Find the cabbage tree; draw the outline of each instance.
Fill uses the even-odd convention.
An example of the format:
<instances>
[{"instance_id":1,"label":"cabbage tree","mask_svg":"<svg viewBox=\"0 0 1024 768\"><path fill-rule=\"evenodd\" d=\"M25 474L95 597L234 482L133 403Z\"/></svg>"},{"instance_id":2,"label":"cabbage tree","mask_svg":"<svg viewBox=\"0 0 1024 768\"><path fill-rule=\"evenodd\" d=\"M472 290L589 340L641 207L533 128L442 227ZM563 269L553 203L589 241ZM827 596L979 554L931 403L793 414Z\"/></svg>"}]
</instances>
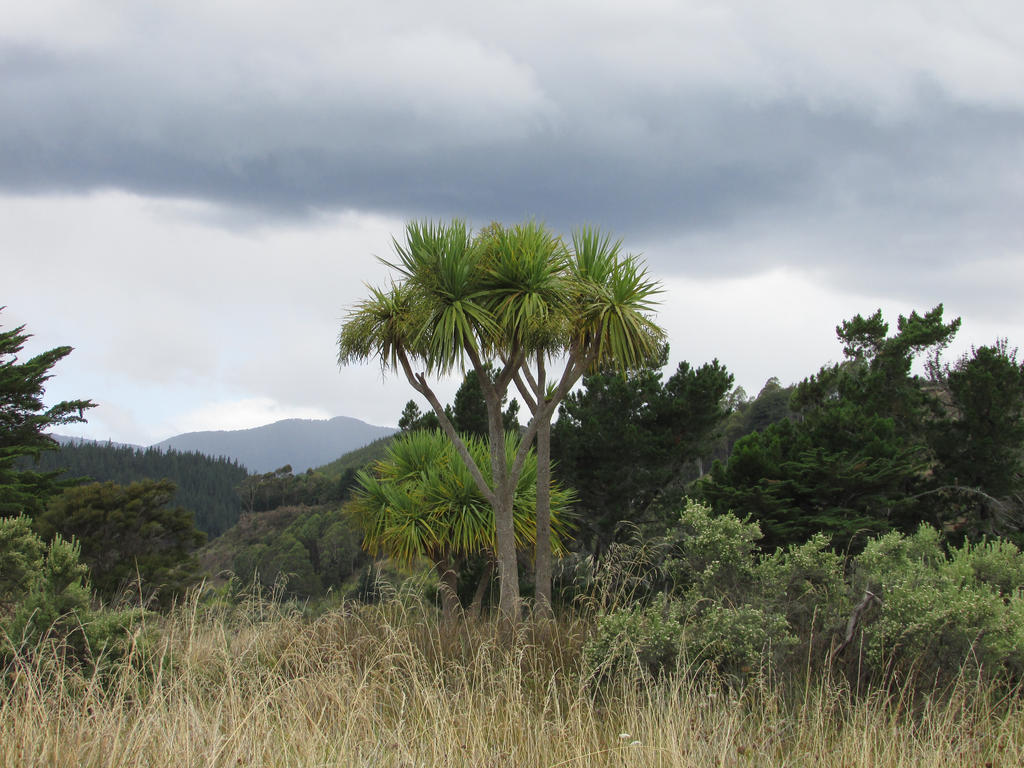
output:
<instances>
[{"instance_id":1,"label":"cabbage tree","mask_svg":"<svg viewBox=\"0 0 1024 768\"><path fill-rule=\"evenodd\" d=\"M350 310L339 334L339 364L377 358L384 369L401 370L413 388L429 402L477 487L494 511L496 550L500 583L499 610L509 623L519 620L519 596L513 499L530 447L542 425L549 425L558 403L585 372L604 360L626 361L662 336L645 312L656 289L634 259L623 256L595 231L586 231L575 239L584 246L571 251L541 225L531 222L508 228L493 225L474 237L463 222L456 220L448 224L408 223L404 241L393 240L397 259L389 264L398 275L388 287L370 288L370 295ZM490 475L485 476L447 416L428 379L468 366L478 375L487 408ZM515 377L530 379L543 397L533 397L532 413L512 462L506 462L501 403ZM565 360L561 374L548 380L543 360L556 354ZM643 297L630 308L616 299L632 293ZM534 360L538 366L536 376L529 372ZM548 462L542 455L540 464L547 471Z\"/></svg>"},{"instance_id":2,"label":"cabbage tree","mask_svg":"<svg viewBox=\"0 0 1024 768\"><path fill-rule=\"evenodd\" d=\"M467 557L483 552L493 557L496 545L494 510L475 483L447 437L438 430L418 430L398 437L388 448L386 456L371 470L357 473L357 486L347 510L364 535L363 545L373 556L386 555L409 565L424 557L431 562L439 575L444 615L449 619L462 611L457 592L458 574ZM513 527L517 547L524 548L535 544L535 527L537 460L535 452L529 451L513 495ZM549 545L560 552L567 531L565 516L572 494L556 484L549 488L554 522ZM489 445L483 439L464 435L464 442L483 477L490 479ZM506 434L504 449L506 465L514 461L521 443L515 433ZM482 580L489 581L489 571Z\"/></svg>"}]
</instances>

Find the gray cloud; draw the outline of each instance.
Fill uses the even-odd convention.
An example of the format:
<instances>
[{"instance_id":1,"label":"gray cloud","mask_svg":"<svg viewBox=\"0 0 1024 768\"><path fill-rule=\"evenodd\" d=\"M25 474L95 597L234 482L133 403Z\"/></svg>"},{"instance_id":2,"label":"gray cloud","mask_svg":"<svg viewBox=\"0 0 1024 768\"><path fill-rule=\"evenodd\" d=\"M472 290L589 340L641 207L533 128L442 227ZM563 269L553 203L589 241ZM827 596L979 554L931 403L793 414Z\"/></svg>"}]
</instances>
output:
<instances>
[{"instance_id":1,"label":"gray cloud","mask_svg":"<svg viewBox=\"0 0 1024 768\"><path fill-rule=\"evenodd\" d=\"M320 208L350 208L410 216L465 215L476 221L538 216L561 228L596 221L629 236L671 235L731 226L740 221L780 216L796 227L806 217L871 221L865 239L897 218L903 231L925 231L940 223L1013 230L1021 188L1016 168L1024 150L1024 111L959 103L937 84L921 80L904 113L879 118L868 108L821 106L791 96L751 102L747 94L676 89L670 97L655 98L643 82L634 91L606 89L584 104L567 96L561 102L522 85L523 104L507 106L505 116L521 125L501 131L477 111L429 114L413 98L389 103L382 95L339 91L307 102L254 87L244 94L191 92L165 71L155 81L131 72L132 58L62 56L23 46L6 49L0 93L6 119L0 127L0 184L8 191L81 191L111 186L145 194L196 197L253 209L265 216L297 216ZM516 67L499 68L515 80Z\"/></svg>"},{"instance_id":2,"label":"gray cloud","mask_svg":"<svg viewBox=\"0 0 1024 768\"><path fill-rule=\"evenodd\" d=\"M38 3L8 10L0 37L0 190L7 198L63 196L65 216L99 216L111 230L97 237L85 221L75 224L76 244L45 240L52 258L76 264L78 241L109 271L91 288L98 304L121 307L121 281L143 286L129 297L179 324L166 340L151 323L110 347L105 357L126 369L136 362L123 348L155 338L139 381L186 376L284 400L303 358L330 344L341 309L375 273L356 265L388 252L387 231L406 218L464 216L476 224L536 217L563 231L587 222L608 229L645 254L653 273L688 286L721 286L759 274L777 291L790 273L857 300L841 310L870 311L878 305L924 309L944 300L955 313L1024 323L1018 288L1024 278L1024 12L1015 1L994 0L965 12L957 2L870 0L848 7L795 0L608 4L527 1L508 8L454 0L376 4L298 0L285 13L260 2L104 4L67 0L58 19ZM326 225L336 239L360 218L376 221L335 263L320 241L294 234ZM333 410L330 352L304 387L302 406ZM42 249L44 222L19 239L14 211L4 251L28 255ZM280 301L294 326L273 333L244 321ZM267 364L252 336L261 334L287 352L288 366ZM78 326L100 334L110 318L98 309ZM329 327L315 331L316 344L290 341L327 317ZM297 278L303 270L325 276L312 288ZM349 278L358 274L337 298L326 287ZM94 310L85 297L72 296L82 317ZM186 279L159 270L173 259ZM82 209L67 202L98 191ZM299 252L320 247L313 262Z\"/></svg>"}]
</instances>

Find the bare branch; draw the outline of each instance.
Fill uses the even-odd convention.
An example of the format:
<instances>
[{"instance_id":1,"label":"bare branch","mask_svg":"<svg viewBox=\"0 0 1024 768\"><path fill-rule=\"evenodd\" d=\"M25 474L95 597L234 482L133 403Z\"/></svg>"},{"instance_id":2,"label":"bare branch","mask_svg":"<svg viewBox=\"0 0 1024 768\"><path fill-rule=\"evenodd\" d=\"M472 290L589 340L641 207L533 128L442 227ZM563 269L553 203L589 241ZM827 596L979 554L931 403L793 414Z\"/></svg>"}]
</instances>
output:
<instances>
[{"instance_id":1,"label":"bare branch","mask_svg":"<svg viewBox=\"0 0 1024 768\"><path fill-rule=\"evenodd\" d=\"M531 413L536 410L536 401L532 393L523 378L522 372L527 371L524 360L524 364L515 372L513 379L519 393L523 398L527 407Z\"/></svg>"},{"instance_id":2,"label":"bare branch","mask_svg":"<svg viewBox=\"0 0 1024 768\"><path fill-rule=\"evenodd\" d=\"M954 485L944 485L907 497L909 499L915 499L949 490L974 494L983 497L993 504L996 508L1001 510L1012 505L1007 502L996 498L978 488L968 486Z\"/></svg>"},{"instance_id":3,"label":"bare branch","mask_svg":"<svg viewBox=\"0 0 1024 768\"><path fill-rule=\"evenodd\" d=\"M859 623L863 614L871 604L876 602L881 604L881 599L869 590L865 590L865 594L862 600L853 610L848 622L845 637L842 643L831 651L829 660L831 664L852 641Z\"/></svg>"}]
</instances>

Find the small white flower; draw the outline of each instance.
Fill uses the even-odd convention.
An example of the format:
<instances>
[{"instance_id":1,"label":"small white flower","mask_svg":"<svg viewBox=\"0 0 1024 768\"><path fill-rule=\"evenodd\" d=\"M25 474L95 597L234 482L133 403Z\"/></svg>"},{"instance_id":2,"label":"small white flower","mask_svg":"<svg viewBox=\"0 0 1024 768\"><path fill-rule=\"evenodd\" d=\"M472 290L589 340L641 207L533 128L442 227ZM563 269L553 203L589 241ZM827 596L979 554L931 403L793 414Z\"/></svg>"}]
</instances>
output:
<instances>
[{"instance_id":1,"label":"small white flower","mask_svg":"<svg viewBox=\"0 0 1024 768\"><path fill-rule=\"evenodd\" d=\"M619 735L619 739L623 741L627 740L631 738L631 734L627 732L621 732Z\"/></svg>"},{"instance_id":2,"label":"small white flower","mask_svg":"<svg viewBox=\"0 0 1024 768\"><path fill-rule=\"evenodd\" d=\"M641 740L637 739L630 742L630 746L640 746L641 744Z\"/></svg>"}]
</instances>

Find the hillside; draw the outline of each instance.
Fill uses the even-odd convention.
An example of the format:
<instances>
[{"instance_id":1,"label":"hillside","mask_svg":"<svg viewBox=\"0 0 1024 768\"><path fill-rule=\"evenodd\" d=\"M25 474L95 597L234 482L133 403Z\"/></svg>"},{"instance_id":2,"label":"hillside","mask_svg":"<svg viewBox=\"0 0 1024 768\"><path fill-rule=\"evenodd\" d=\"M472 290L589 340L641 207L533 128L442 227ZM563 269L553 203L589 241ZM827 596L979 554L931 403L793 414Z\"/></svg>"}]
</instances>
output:
<instances>
[{"instance_id":1,"label":"hillside","mask_svg":"<svg viewBox=\"0 0 1024 768\"><path fill-rule=\"evenodd\" d=\"M62 445L60 449L43 452L32 468L41 471L62 471L65 478L85 478L98 482L113 482L124 485L144 479L171 479L178 489L172 502L193 512L196 526L213 538L234 525L242 511L242 505L236 489L247 478L247 472L235 461L223 458L214 458L194 452L182 452L78 440L69 440L54 436Z\"/></svg>"},{"instance_id":2,"label":"hillside","mask_svg":"<svg viewBox=\"0 0 1024 768\"><path fill-rule=\"evenodd\" d=\"M328 463L347 453L395 432L395 428L375 426L350 417L336 417L329 420L290 419L259 427L244 430L195 432L178 435L156 444L156 448L199 452L211 456L223 456L237 461L251 472L266 473L289 464L296 474Z\"/></svg>"},{"instance_id":3,"label":"hillside","mask_svg":"<svg viewBox=\"0 0 1024 768\"><path fill-rule=\"evenodd\" d=\"M353 450L322 466L318 467L316 471L332 478L341 478L348 470L355 471L364 468L376 461L384 458L387 448L392 442L394 435L387 435L359 448Z\"/></svg>"}]
</instances>

